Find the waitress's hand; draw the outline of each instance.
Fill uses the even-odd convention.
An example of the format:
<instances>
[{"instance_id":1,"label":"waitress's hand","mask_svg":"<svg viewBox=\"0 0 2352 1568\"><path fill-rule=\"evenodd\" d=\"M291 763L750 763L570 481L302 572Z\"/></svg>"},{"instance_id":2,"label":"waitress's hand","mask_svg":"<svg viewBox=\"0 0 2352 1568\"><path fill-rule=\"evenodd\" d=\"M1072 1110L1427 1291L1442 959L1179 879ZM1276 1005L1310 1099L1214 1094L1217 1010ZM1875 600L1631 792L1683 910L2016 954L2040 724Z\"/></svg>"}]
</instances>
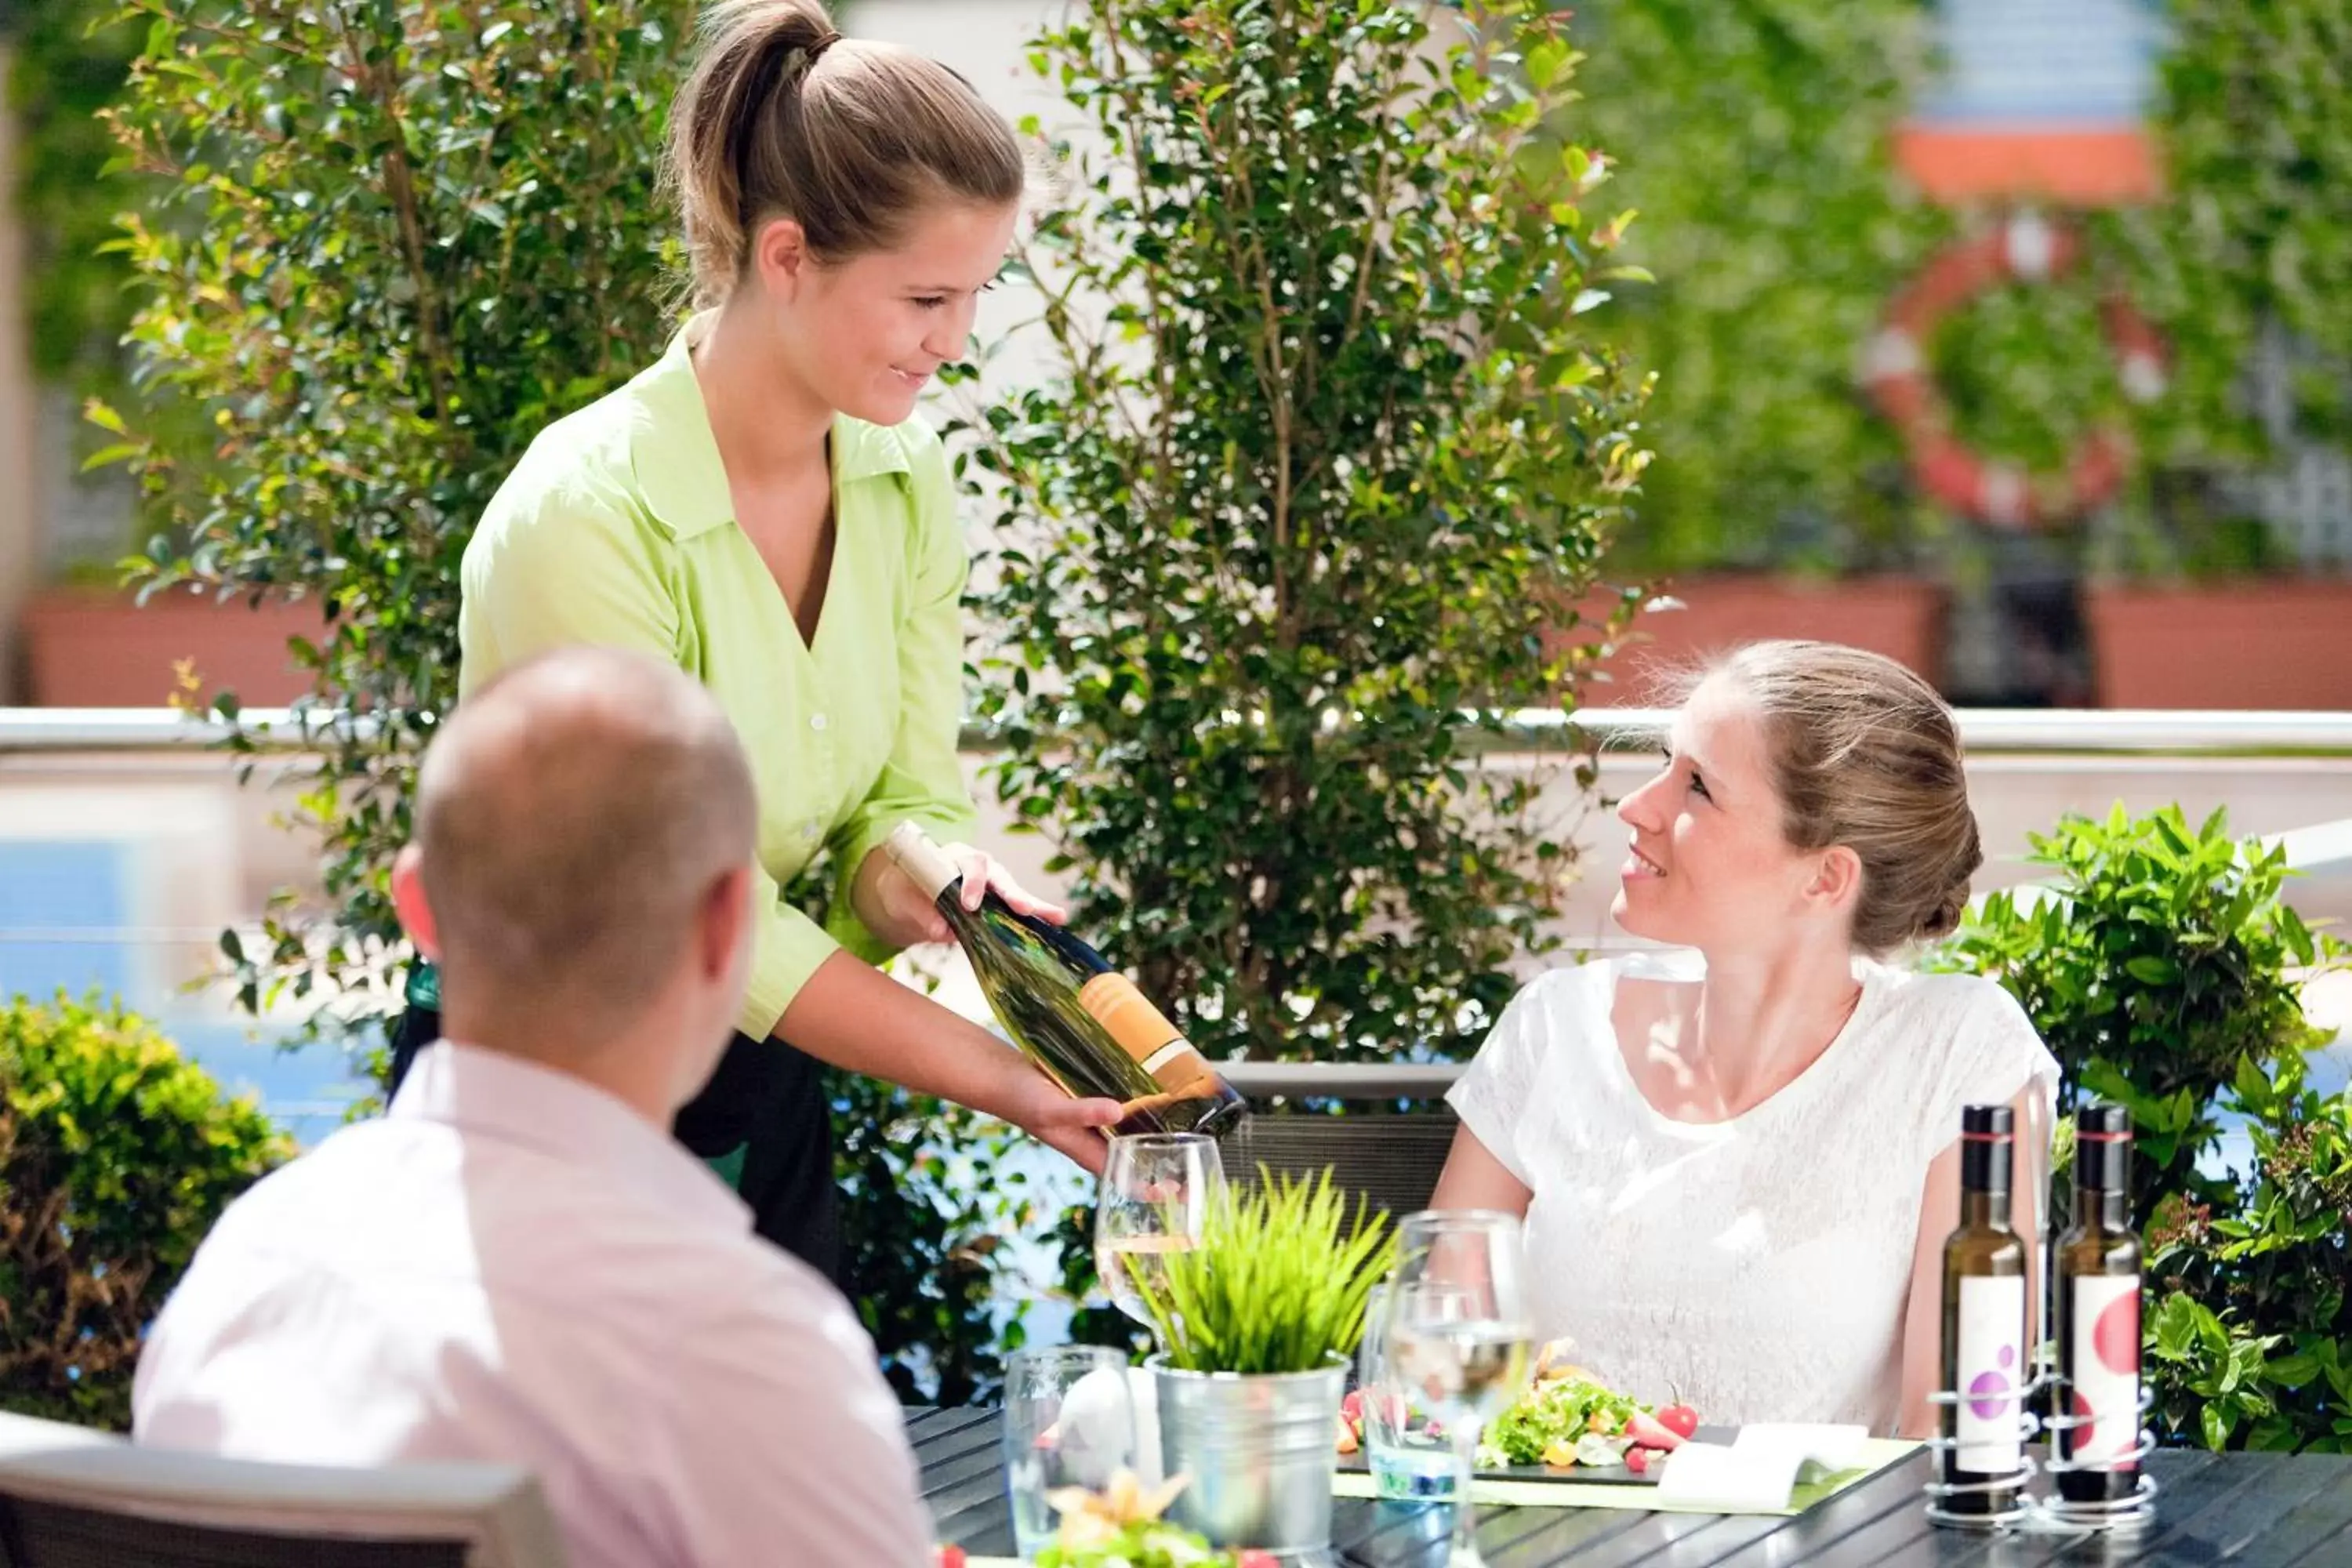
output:
<instances>
[{"instance_id":1,"label":"waitress's hand","mask_svg":"<svg viewBox=\"0 0 2352 1568\"><path fill-rule=\"evenodd\" d=\"M1074 1100L1033 1067L1025 1071L1025 1083L1016 1086L999 1114L1040 1142L1067 1156L1092 1175L1100 1175L1106 1161L1109 1129L1121 1118L1120 1103L1108 1099Z\"/></svg>"},{"instance_id":2,"label":"waitress's hand","mask_svg":"<svg viewBox=\"0 0 2352 1568\"><path fill-rule=\"evenodd\" d=\"M922 889L879 847L870 852L862 867L854 900L859 918L878 940L898 948L954 940L947 921ZM940 847L962 874L962 901L967 910L978 910L987 890L993 890L1012 910L1057 924L1066 923L1066 910L1030 893L987 854L968 844L950 843Z\"/></svg>"}]
</instances>

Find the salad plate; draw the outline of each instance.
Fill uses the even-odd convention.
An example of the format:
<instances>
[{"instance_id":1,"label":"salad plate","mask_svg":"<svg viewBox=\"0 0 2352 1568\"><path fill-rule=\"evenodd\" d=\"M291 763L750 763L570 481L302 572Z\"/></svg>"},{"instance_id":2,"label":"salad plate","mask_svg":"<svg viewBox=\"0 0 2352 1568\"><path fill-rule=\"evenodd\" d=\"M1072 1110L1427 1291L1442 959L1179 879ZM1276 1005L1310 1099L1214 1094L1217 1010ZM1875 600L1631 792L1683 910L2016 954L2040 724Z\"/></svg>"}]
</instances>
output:
<instances>
[{"instance_id":1,"label":"salad plate","mask_svg":"<svg viewBox=\"0 0 2352 1568\"><path fill-rule=\"evenodd\" d=\"M1639 1485L1655 1485L1673 1449L1690 1439L1728 1444L1737 1436L1737 1428L1700 1426L1698 1413L1685 1404L1655 1407L1608 1388L1584 1370L1547 1356L1539 1361L1535 1382L1517 1402L1486 1428L1473 1473L1482 1479ZM1339 1443L1342 1470L1367 1469L1364 1400L1374 1395L1360 1390L1348 1395ZM1416 1425L1413 1435L1443 1437L1425 1425Z\"/></svg>"}]
</instances>

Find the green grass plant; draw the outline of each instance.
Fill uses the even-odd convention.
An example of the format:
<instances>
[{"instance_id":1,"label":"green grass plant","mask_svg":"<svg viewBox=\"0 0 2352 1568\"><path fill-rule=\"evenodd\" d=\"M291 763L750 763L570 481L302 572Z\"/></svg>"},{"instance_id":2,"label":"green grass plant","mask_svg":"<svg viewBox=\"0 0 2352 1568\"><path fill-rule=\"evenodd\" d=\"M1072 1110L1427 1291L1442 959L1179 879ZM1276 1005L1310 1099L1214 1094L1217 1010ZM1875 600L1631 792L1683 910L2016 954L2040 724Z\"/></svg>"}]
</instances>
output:
<instances>
[{"instance_id":1,"label":"green grass plant","mask_svg":"<svg viewBox=\"0 0 2352 1568\"><path fill-rule=\"evenodd\" d=\"M1207 1219L1200 1247L1168 1256L1164 1292L1146 1283L1144 1297L1166 1350L1165 1365L1181 1371L1247 1374L1291 1373L1320 1370L1333 1354L1350 1355L1361 1338L1368 1293L1387 1277L1395 1258L1396 1237L1386 1215L1372 1213L1360 1194L1352 1209L1325 1171L1311 1178L1274 1175L1262 1168L1256 1186L1221 1197Z\"/></svg>"}]
</instances>

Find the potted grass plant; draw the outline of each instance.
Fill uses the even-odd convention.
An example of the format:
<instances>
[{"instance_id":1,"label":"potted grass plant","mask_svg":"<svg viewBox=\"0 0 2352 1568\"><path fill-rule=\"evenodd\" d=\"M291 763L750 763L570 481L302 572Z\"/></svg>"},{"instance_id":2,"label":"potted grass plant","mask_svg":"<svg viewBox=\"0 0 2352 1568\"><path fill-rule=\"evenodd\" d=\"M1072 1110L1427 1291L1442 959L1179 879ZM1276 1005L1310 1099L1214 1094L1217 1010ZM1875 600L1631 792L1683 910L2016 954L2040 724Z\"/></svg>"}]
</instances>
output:
<instances>
[{"instance_id":1,"label":"potted grass plant","mask_svg":"<svg viewBox=\"0 0 2352 1568\"><path fill-rule=\"evenodd\" d=\"M1199 1247L1165 1255L1164 1277L1141 1288L1163 1350L1152 1358L1164 1464L1168 1473L1190 1478L1172 1505L1175 1520L1222 1548L1259 1548L1293 1565L1328 1560L1337 1424L1350 1356L1365 1331L1366 1300L1392 1266L1396 1240L1386 1215L1370 1213L1360 1196L1351 1209L1326 1172L1311 1179L1262 1175L1256 1186L1221 1197L1207 1217Z\"/></svg>"}]
</instances>

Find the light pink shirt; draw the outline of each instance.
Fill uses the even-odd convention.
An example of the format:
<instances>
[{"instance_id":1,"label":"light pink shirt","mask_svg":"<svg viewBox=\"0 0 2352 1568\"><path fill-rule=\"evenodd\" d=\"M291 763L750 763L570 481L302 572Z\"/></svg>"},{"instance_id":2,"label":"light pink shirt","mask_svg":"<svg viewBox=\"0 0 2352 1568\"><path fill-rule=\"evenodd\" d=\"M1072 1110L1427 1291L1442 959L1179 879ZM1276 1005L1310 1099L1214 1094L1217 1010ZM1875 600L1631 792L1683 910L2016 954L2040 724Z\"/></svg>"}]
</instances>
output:
<instances>
[{"instance_id":1,"label":"light pink shirt","mask_svg":"<svg viewBox=\"0 0 2352 1568\"><path fill-rule=\"evenodd\" d=\"M709 1170L617 1100L567 1075L486 1051L441 1045L421 1055L384 1119L343 1129L234 1203L206 1241L153 1329L136 1373L135 1436L147 1444L275 1461L363 1465L435 1459L520 1463L538 1476L566 1537L572 1568L735 1568L928 1563L929 1530L898 1410L849 1305L816 1273L751 1234L747 1209Z\"/></svg>"}]
</instances>

